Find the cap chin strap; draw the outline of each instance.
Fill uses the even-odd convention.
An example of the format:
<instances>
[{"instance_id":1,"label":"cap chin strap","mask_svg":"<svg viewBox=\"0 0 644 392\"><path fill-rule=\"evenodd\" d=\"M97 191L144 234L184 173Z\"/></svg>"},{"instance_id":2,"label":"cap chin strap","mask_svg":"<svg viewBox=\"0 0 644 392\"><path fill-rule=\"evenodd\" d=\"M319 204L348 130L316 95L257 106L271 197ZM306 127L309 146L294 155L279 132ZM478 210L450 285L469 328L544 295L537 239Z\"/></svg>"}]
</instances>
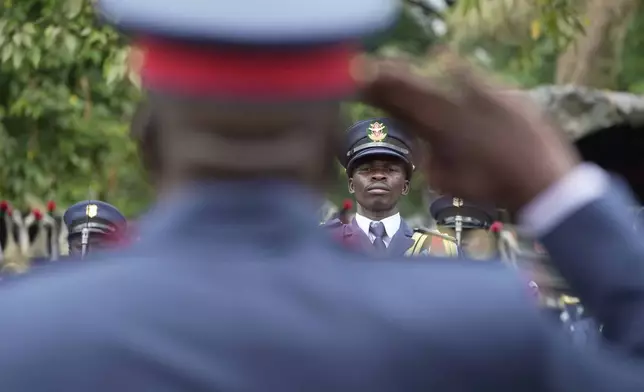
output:
<instances>
[{"instance_id":1,"label":"cap chin strap","mask_svg":"<svg viewBox=\"0 0 644 392\"><path fill-rule=\"evenodd\" d=\"M90 228L86 227L82 229L81 236L81 258L85 258L85 257L87 253L89 240L89 229Z\"/></svg>"},{"instance_id":2,"label":"cap chin strap","mask_svg":"<svg viewBox=\"0 0 644 392\"><path fill-rule=\"evenodd\" d=\"M459 215L458 214L455 218L455 234L458 247L459 246L461 246L462 237L463 223L463 217Z\"/></svg>"}]
</instances>

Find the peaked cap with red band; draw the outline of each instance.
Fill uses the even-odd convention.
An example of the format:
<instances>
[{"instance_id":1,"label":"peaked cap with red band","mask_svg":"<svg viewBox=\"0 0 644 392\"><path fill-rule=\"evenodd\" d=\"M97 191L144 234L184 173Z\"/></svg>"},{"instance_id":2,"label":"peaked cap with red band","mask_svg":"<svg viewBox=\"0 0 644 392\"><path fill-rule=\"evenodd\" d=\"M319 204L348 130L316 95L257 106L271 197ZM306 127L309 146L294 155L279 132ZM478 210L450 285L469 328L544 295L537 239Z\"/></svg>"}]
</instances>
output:
<instances>
[{"instance_id":1,"label":"peaked cap with red band","mask_svg":"<svg viewBox=\"0 0 644 392\"><path fill-rule=\"evenodd\" d=\"M274 100L341 99L355 92L359 68L358 55L362 53L362 41L389 29L396 22L401 6L399 0L311 0L307 1L273 0L232 1L188 0L181 2L170 0L98 0L99 14L107 21L122 31L133 36L142 53L140 74L143 85L148 90L178 95L220 97L225 99Z\"/></svg>"}]
</instances>

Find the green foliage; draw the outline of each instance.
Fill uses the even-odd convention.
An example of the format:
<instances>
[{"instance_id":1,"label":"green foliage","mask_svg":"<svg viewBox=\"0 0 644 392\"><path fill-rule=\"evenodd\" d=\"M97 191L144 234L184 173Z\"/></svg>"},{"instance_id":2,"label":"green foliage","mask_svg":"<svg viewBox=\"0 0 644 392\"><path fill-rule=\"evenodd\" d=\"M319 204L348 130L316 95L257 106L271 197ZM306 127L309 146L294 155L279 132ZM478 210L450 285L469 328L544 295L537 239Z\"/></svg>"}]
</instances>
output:
<instances>
[{"instance_id":1,"label":"green foliage","mask_svg":"<svg viewBox=\"0 0 644 392\"><path fill-rule=\"evenodd\" d=\"M550 37L558 48L565 47L576 35L586 31L579 14L582 0L551 0L523 1L518 2L514 0L458 0L452 14L452 21L459 25L452 25L456 30L460 29L475 30L466 32L464 36L476 39L480 36L488 38L502 30L503 25L509 29L505 32L514 36L507 39L529 44L530 39L535 40L544 35Z\"/></svg>"},{"instance_id":2,"label":"green foliage","mask_svg":"<svg viewBox=\"0 0 644 392\"><path fill-rule=\"evenodd\" d=\"M644 73L641 71L644 70L644 7L640 7L638 12L633 19L626 36L621 60L622 68L618 76L619 89L639 94L644 94Z\"/></svg>"},{"instance_id":3,"label":"green foliage","mask_svg":"<svg viewBox=\"0 0 644 392\"><path fill-rule=\"evenodd\" d=\"M456 41L456 45L462 52L471 54L483 50L487 55L484 64L512 84L528 88L543 84L554 83L557 58L562 50L579 34L585 34L584 18L579 14L582 2L578 0L541 0L533 2L516 2L509 0L490 0L486 2L479 0L460 0L453 12L451 22L454 29L451 34Z\"/></svg>"},{"instance_id":4,"label":"green foliage","mask_svg":"<svg viewBox=\"0 0 644 392\"><path fill-rule=\"evenodd\" d=\"M495 73L503 80L512 85L529 88L544 84L550 84L554 83L557 61L560 50L552 38L548 36L542 36L529 46L515 45L505 45L492 41L482 41L462 47L463 52L470 53L470 57L476 62L480 63ZM478 50L483 50L486 54L484 61L472 55Z\"/></svg>"},{"instance_id":5,"label":"green foliage","mask_svg":"<svg viewBox=\"0 0 644 392\"><path fill-rule=\"evenodd\" d=\"M483 63L508 82L524 88L530 88L540 85L554 83L557 65L557 59L563 50L561 44L571 39L574 34L584 34L584 25L588 23L575 14L574 7L579 3L572 0L566 0L567 11L559 15L555 26L554 15L545 13L545 20L536 19L532 22L547 28L531 26L533 36L529 39L511 43L503 42L487 37L480 37L462 44L459 48L467 54L482 49L487 53L487 61ZM644 67L644 7L640 7L628 30L624 44L624 49L619 60L622 67L618 75L618 90L644 94L644 76L641 71ZM475 9L471 8L464 11L474 13ZM564 3L553 1L552 4Z\"/></svg>"},{"instance_id":6,"label":"green foliage","mask_svg":"<svg viewBox=\"0 0 644 392\"><path fill-rule=\"evenodd\" d=\"M6 0L0 16L0 163L0 198L10 200L20 208L28 207L34 198L42 200L55 199L62 207L89 197L102 199L117 205L127 215L135 215L147 206L151 195L142 173L134 145L128 137L128 121L140 94L128 79L126 70L127 48L125 40L111 29L98 23L89 2L81 0ZM396 45L413 53L422 53L436 38L406 12L392 35L385 38L385 44ZM372 109L356 104L349 109L351 121L375 115ZM341 199L345 181L339 170L337 193Z\"/></svg>"},{"instance_id":7,"label":"green foliage","mask_svg":"<svg viewBox=\"0 0 644 392\"><path fill-rule=\"evenodd\" d=\"M109 28L96 22L90 2L81 0L2 0L0 18L0 199L7 199L24 208L32 195L42 200L54 199L62 206L90 197L103 199L116 205L130 216L140 213L150 200L151 193L142 173L134 145L129 138L127 126L139 93L128 78L126 67L127 45L123 38ZM471 54L483 50L488 58L484 63L509 81L525 87L553 82L557 58L562 44L583 30L583 24L576 12L579 0L536 0L524 24L518 25L523 39L509 43L487 36L476 36L463 44L463 51ZM420 55L437 42L444 41L428 28L433 20L443 18L439 12L411 12L409 7L390 36L380 38L372 43L413 55ZM644 77L641 72L644 67L644 15L641 11L629 32L623 57L624 66L619 78L621 86L626 90L644 93ZM460 0L451 12L464 15L488 15L492 0ZM406 214L422 209L423 180L417 172L412 183L412 194L403 200L402 211ZM359 103L349 103L345 108L350 121L384 115L373 108ZM336 181L329 198L336 203L349 196L346 190L346 174L338 167ZM504 13L496 16L503 23ZM451 26L467 30L468 26Z\"/></svg>"},{"instance_id":8,"label":"green foliage","mask_svg":"<svg viewBox=\"0 0 644 392\"><path fill-rule=\"evenodd\" d=\"M107 27L99 25L94 17L90 2L79 0L58 1L52 0L6 0L0 18L0 162L0 196L24 208L26 194L31 194L45 200L51 198L64 206L91 196L110 201L122 207L126 213L133 213L145 205L148 192L138 169L135 147L127 136L127 120L138 97L137 91L127 79L126 65L127 51L123 38Z\"/></svg>"},{"instance_id":9,"label":"green foliage","mask_svg":"<svg viewBox=\"0 0 644 392\"><path fill-rule=\"evenodd\" d=\"M433 30L426 28L421 24L422 19L413 17L410 9L405 9L398 23L392 32L389 38L384 44L388 46L394 46L402 51L413 54L424 54L430 46L438 41L439 37L434 34ZM427 24L433 19L431 18L426 21Z\"/></svg>"}]
</instances>

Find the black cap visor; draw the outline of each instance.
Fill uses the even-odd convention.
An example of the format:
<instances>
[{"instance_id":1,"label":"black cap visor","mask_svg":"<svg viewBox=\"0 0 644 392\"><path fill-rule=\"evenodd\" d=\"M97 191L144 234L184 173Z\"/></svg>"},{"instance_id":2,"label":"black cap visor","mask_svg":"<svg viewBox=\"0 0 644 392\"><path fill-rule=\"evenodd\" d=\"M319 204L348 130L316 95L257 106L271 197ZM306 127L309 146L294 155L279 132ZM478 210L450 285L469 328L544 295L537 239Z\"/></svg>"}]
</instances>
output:
<instances>
[{"instance_id":1,"label":"black cap visor","mask_svg":"<svg viewBox=\"0 0 644 392\"><path fill-rule=\"evenodd\" d=\"M408 178L413 173L414 167L408 157L401 152L385 147L372 147L370 148L366 148L358 152L347 162L346 168L348 176L352 175L353 171L359 162L363 161L368 158L374 159L379 156L384 156L396 158L404 163L406 167Z\"/></svg>"}]
</instances>

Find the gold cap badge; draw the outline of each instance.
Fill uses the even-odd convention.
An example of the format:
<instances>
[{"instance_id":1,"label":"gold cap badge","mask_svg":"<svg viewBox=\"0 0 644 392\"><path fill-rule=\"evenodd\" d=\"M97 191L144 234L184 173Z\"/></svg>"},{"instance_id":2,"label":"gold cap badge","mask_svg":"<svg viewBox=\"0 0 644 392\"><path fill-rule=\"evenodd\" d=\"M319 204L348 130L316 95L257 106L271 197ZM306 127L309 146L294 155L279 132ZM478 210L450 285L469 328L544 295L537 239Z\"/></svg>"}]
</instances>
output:
<instances>
[{"instance_id":1,"label":"gold cap badge","mask_svg":"<svg viewBox=\"0 0 644 392\"><path fill-rule=\"evenodd\" d=\"M89 204L86 208L86 216L90 218L92 218L96 216L98 211L98 209L97 205L93 204Z\"/></svg>"},{"instance_id":2,"label":"gold cap badge","mask_svg":"<svg viewBox=\"0 0 644 392\"><path fill-rule=\"evenodd\" d=\"M384 140L387 136L387 131L385 125L379 122L373 122L369 127L367 131L367 135L369 139L375 142L380 142Z\"/></svg>"}]
</instances>

